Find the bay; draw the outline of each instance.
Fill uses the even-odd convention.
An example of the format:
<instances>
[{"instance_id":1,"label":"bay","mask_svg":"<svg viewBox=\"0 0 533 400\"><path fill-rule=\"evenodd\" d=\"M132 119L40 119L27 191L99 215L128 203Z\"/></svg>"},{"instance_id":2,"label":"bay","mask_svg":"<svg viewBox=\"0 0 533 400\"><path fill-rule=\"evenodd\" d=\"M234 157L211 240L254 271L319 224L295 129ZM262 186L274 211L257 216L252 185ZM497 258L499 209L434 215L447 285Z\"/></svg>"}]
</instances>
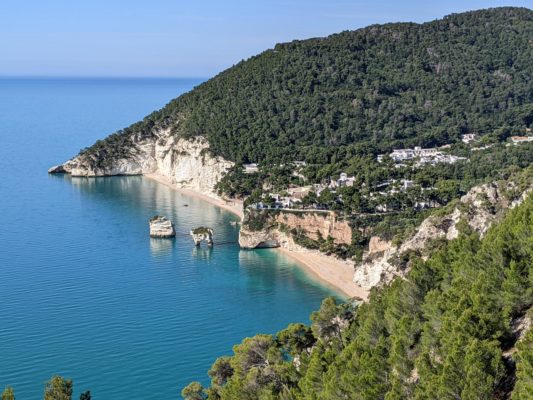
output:
<instances>
[{"instance_id":1,"label":"bay","mask_svg":"<svg viewBox=\"0 0 533 400\"><path fill-rule=\"evenodd\" d=\"M232 214L143 177L114 177L91 179L47 175L47 168L67 159L96 140L141 118L178 95L201 83L201 79L5 79L0 79L0 270L0 388L12 384L18 400L42 398L44 382L55 374L74 379L75 399L81 391L90 389L95 399L178 399L182 387L194 379L208 384L207 369L218 356L231 353L231 346L258 332L273 333L294 321L308 322L309 315L331 291L308 277L294 262L273 250L241 251L237 245L238 227L229 223L237 219ZM156 214L165 214L175 221L178 234L174 240L149 239L147 219ZM216 244L212 249L194 246L187 231L201 225L214 227Z\"/></svg>"}]
</instances>

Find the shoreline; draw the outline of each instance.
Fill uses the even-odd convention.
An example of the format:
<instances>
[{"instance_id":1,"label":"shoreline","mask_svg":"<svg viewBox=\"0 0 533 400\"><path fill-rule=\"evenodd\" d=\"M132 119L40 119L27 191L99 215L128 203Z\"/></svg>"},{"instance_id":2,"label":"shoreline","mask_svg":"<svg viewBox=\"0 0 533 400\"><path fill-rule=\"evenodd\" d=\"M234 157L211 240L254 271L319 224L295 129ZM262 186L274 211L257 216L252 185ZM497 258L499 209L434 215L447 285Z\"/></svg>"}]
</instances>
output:
<instances>
[{"instance_id":1,"label":"shoreline","mask_svg":"<svg viewBox=\"0 0 533 400\"><path fill-rule=\"evenodd\" d=\"M357 297L366 301L369 292L353 283L353 264L312 250L290 250L279 246L276 250L293 260L315 279L343 295L349 298ZM162 175L150 173L142 175L184 194L200 199L230 212L237 216L242 221L244 217L243 201L228 202L205 194L193 189L183 188L179 188L166 177Z\"/></svg>"},{"instance_id":2,"label":"shoreline","mask_svg":"<svg viewBox=\"0 0 533 400\"><path fill-rule=\"evenodd\" d=\"M366 301L369 295L368 291L354 284L352 279L354 274L353 266L350 262L341 260L312 250L292 250L278 246L277 250L295 261L305 269L308 273L327 286L342 294L348 298L352 298L356 297Z\"/></svg>"},{"instance_id":3,"label":"shoreline","mask_svg":"<svg viewBox=\"0 0 533 400\"><path fill-rule=\"evenodd\" d=\"M190 196L196 198L200 199L230 212L237 216L242 221L244 217L243 205L242 201L236 200L232 202L228 202L222 199L213 197L205 194L193 189L186 188L182 188L178 187L173 183L166 177L162 175L153 173L147 174L143 174L143 176L156 181L179 192Z\"/></svg>"}]
</instances>

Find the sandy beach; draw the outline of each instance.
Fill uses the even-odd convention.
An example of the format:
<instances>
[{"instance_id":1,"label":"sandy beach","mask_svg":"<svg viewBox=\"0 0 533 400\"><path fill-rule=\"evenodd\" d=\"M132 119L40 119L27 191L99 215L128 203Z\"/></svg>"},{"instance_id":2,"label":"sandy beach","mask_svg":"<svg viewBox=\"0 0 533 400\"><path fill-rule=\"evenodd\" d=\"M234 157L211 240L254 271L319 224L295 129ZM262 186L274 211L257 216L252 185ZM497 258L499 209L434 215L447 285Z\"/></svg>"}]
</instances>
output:
<instances>
[{"instance_id":1,"label":"sandy beach","mask_svg":"<svg viewBox=\"0 0 533 400\"><path fill-rule=\"evenodd\" d=\"M345 261L311 250L291 250L284 248L278 248L277 250L290 257L306 268L314 277L332 287L349 298L355 297L366 300L368 296L368 291L360 287L353 283L353 279L354 271L352 263Z\"/></svg>"},{"instance_id":2,"label":"sandy beach","mask_svg":"<svg viewBox=\"0 0 533 400\"><path fill-rule=\"evenodd\" d=\"M201 193L195 190L184 188L179 188L166 177L162 175L158 174L142 174L146 177L152 179L173 189L180 192L188 195L192 197L198 198L209 203L224 209L236 215L242 220L244 215L243 212L243 205L242 201L235 200L230 202Z\"/></svg>"},{"instance_id":3,"label":"sandy beach","mask_svg":"<svg viewBox=\"0 0 533 400\"><path fill-rule=\"evenodd\" d=\"M348 298L356 297L366 300L368 296L368 291L354 284L352 280L354 271L351 263L334 257L325 255L313 250L291 250L283 248L277 248L278 251L293 259L306 269L312 276L338 291ZM144 174L143 176L147 177L189 196L195 197L233 213L242 220L243 218L243 205L241 201L233 201L229 202L218 198L212 197L194 190L190 189L179 188L166 177L159 174Z\"/></svg>"}]
</instances>

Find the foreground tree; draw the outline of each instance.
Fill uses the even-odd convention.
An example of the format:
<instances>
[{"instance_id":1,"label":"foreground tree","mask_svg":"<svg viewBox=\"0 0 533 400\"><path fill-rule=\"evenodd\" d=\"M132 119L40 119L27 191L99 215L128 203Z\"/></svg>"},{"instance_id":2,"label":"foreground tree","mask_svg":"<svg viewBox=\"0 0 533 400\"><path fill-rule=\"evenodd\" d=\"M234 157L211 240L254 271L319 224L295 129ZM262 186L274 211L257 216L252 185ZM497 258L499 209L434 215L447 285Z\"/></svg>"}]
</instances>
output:
<instances>
[{"instance_id":1,"label":"foreground tree","mask_svg":"<svg viewBox=\"0 0 533 400\"><path fill-rule=\"evenodd\" d=\"M181 394L184 399L187 400L203 400L207 399L207 395L206 392L203 387L199 382L192 382L182 390Z\"/></svg>"},{"instance_id":2,"label":"foreground tree","mask_svg":"<svg viewBox=\"0 0 533 400\"><path fill-rule=\"evenodd\" d=\"M80 394L80 400L91 400L91 393L90 391L86 391L86 392Z\"/></svg>"},{"instance_id":3,"label":"foreground tree","mask_svg":"<svg viewBox=\"0 0 533 400\"><path fill-rule=\"evenodd\" d=\"M531 329L518 345L518 351L516 357L516 365L517 367L516 372L517 382L512 397L513 400L524 400L532 398L533 394L533 332Z\"/></svg>"},{"instance_id":4,"label":"foreground tree","mask_svg":"<svg viewBox=\"0 0 533 400\"><path fill-rule=\"evenodd\" d=\"M300 323L295 323L289 325L286 329L279 332L277 338L279 344L286 352L292 356L299 355L303 351L311 348L315 344L316 340L310 327Z\"/></svg>"},{"instance_id":5,"label":"foreground tree","mask_svg":"<svg viewBox=\"0 0 533 400\"><path fill-rule=\"evenodd\" d=\"M66 380L60 376L55 375L45 385L44 400L71 400L72 398L73 385L72 380Z\"/></svg>"},{"instance_id":6,"label":"foreground tree","mask_svg":"<svg viewBox=\"0 0 533 400\"><path fill-rule=\"evenodd\" d=\"M349 304L345 304L337 305L336 301L332 296L324 299L319 310L311 314L312 328L313 334L325 343L329 343L336 340L342 349L344 346L344 342L342 336L342 329L348 326L350 321L353 317L353 311Z\"/></svg>"},{"instance_id":7,"label":"foreground tree","mask_svg":"<svg viewBox=\"0 0 533 400\"><path fill-rule=\"evenodd\" d=\"M2 393L1 400L15 400L14 392L13 388L9 387L6 387Z\"/></svg>"}]
</instances>

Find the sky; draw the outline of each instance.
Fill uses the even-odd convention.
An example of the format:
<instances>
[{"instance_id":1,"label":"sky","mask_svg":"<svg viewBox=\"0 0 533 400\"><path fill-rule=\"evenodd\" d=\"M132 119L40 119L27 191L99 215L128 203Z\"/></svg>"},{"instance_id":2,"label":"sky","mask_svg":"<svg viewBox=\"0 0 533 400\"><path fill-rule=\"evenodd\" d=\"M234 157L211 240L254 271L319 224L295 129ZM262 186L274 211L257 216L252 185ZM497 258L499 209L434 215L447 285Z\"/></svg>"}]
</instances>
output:
<instances>
[{"instance_id":1,"label":"sky","mask_svg":"<svg viewBox=\"0 0 533 400\"><path fill-rule=\"evenodd\" d=\"M457 12L499 6L522 6L533 8L533 0L519 1L459 0L351 0L222 0L0 0L0 76L88 76L111 77L210 77L246 58L273 47L276 43L327 35L345 30L352 30L376 23L397 22L426 22Z\"/></svg>"}]
</instances>

